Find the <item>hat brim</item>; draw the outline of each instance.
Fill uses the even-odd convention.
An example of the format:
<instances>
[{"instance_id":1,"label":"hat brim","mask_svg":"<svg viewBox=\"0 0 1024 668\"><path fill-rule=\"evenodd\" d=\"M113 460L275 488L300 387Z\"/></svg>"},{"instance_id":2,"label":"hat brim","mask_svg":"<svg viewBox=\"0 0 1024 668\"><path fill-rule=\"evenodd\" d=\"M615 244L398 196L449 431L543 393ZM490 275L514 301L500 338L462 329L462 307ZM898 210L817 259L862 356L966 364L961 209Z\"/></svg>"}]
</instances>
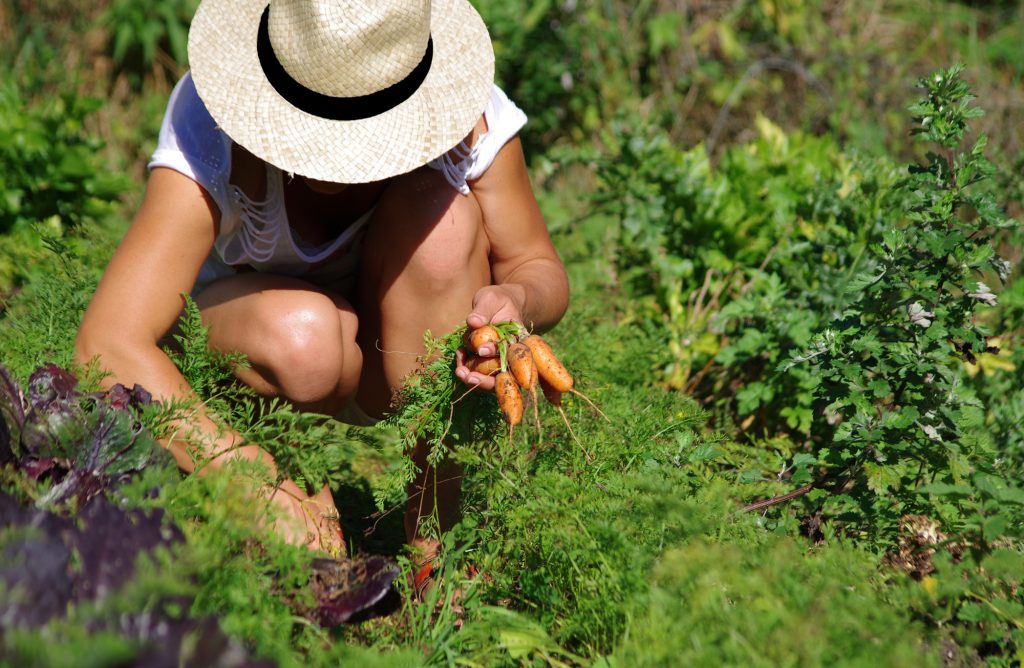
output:
<instances>
[{"instance_id":1,"label":"hat brim","mask_svg":"<svg viewBox=\"0 0 1024 668\"><path fill-rule=\"evenodd\" d=\"M265 77L256 49L259 22L267 3L248 0L203 0L193 18L188 45L191 72L198 94L214 119L230 138L256 156L283 170L320 180L343 183L362 183L382 180L418 168L454 147L470 133L487 105L494 76L494 54L485 24L467 0L432 0L431 31L434 52L430 69L419 88L406 101L374 117L351 121L329 120L300 110L279 95Z\"/></svg>"}]
</instances>

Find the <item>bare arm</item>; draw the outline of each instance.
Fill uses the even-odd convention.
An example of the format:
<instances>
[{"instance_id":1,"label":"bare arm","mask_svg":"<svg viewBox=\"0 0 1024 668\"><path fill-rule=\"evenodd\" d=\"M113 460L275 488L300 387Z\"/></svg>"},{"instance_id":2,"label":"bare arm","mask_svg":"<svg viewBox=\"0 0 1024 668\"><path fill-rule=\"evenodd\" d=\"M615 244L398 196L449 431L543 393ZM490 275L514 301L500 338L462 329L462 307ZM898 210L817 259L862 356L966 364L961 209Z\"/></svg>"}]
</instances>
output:
<instances>
[{"instance_id":1,"label":"bare arm","mask_svg":"<svg viewBox=\"0 0 1024 668\"><path fill-rule=\"evenodd\" d=\"M177 368L158 346L158 341L177 319L183 305L181 294L190 290L201 265L212 246L219 218L217 208L204 190L192 180L170 169L158 168L152 172L143 202L105 272L86 312L76 340L75 358L82 364L98 356L101 367L110 373L107 382L140 383L160 401L192 396L191 390ZM183 441L172 440L168 446L182 470L191 471L194 465ZM229 448L235 442L229 436L216 445Z\"/></svg>"},{"instance_id":2,"label":"bare arm","mask_svg":"<svg viewBox=\"0 0 1024 668\"><path fill-rule=\"evenodd\" d=\"M543 331L552 327L560 320L568 306L569 294L568 279L563 265L555 250L530 184L520 141L517 136L504 145L492 164L472 187L482 212L485 230L490 244L490 261L494 284L477 291L467 323L471 327L479 327L489 323L510 320L519 321L532 331ZM465 381L489 390L494 384L494 378L469 371L460 352L456 374ZM482 356L496 355L497 351L485 345L480 351Z\"/></svg>"},{"instance_id":3,"label":"bare arm","mask_svg":"<svg viewBox=\"0 0 1024 668\"><path fill-rule=\"evenodd\" d=\"M492 272L495 285L477 295L474 312L487 322L504 320L508 314L531 329L543 331L552 327L561 319L568 305L569 291L565 269L554 248L546 225L532 190L519 137L514 137L501 150L490 167L472 186L483 216L485 230L489 240ZM511 303L493 308L505 296ZM470 315L470 326L479 326Z\"/></svg>"},{"instance_id":4,"label":"bare arm","mask_svg":"<svg viewBox=\"0 0 1024 668\"><path fill-rule=\"evenodd\" d=\"M179 370L161 349L158 342L177 320L183 306L182 293L188 293L215 240L220 214L206 191L191 179L168 168L156 168L152 172L142 204L106 270L86 312L75 342L75 359L82 364L98 357L100 366L110 373L105 383L142 384L157 400L194 399L194 394ZM219 428L200 406L196 414L181 422L180 436L171 437L165 443L181 469L191 473L196 465L189 448L194 449L215 468L234 456L265 463L273 477L277 475L272 457L256 444L245 444L239 434ZM287 513L299 518L303 510L301 504L310 498L293 483L287 480L274 502ZM286 539L305 543L305 528L278 527Z\"/></svg>"}]
</instances>

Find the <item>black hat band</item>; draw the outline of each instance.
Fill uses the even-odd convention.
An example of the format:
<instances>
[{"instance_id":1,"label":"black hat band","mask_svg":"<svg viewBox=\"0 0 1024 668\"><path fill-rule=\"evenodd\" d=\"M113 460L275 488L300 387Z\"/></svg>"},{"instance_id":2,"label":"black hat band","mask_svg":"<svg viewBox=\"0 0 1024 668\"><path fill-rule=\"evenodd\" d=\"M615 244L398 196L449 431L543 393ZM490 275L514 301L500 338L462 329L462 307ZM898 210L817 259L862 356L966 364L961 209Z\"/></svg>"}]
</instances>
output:
<instances>
[{"instance_id":1,"label":"black hat band","mask_svg":"<svg viewBox=\"0 0 1024 668\"><path fill-rule=\"evenodd\" d=\"M426 49L420 62L405 78L389 87L367 95L352 97L336 97L323 94L306 87L290 76L277 58L270 41L268 26L269 4L262 14L257 39L257 50L260 63L269 82L281 97L300 110L325 119L345 121L361 120L375 116L394 108L409 98L420 86L429 72L432 60L432 37L428 38Z\"/></svg>"}]
</instances>

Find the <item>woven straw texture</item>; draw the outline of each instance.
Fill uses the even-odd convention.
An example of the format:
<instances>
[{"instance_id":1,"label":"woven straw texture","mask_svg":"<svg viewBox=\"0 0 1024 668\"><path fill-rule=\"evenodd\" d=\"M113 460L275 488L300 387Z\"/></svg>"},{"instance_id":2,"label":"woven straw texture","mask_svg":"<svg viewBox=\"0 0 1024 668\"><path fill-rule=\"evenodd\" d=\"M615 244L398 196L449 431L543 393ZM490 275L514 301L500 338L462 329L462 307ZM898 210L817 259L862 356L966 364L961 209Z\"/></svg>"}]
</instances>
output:
<instances>
[{"instance_id":1,"label":"woven straw texture","mask_svg":"<svg viewBox=\"0 0 1024 668\"><path fill-rule=\"evenodd\" d=\"M267 5L265 0L202 0L189 33L189 58L196 89L218 125L235 141L251 153L285 171L325 181L361 183L380 180L416 169L452 148L468 135L485 109L493 81L494 58L489 36L481 18L466 0L376 0L273 0L270 4L269 32L276 56L291 76L307 87L327 95L345 97L366 95L385 88L404 78L421 59L428 34L433 38L433 59L428 75L414 94L393 109L367 119L352 121L327 120L297 109L279 95L265 77L256 50L259 21ZM429 7L430 25L424 20Z\"/></svg>"}]
</instances>

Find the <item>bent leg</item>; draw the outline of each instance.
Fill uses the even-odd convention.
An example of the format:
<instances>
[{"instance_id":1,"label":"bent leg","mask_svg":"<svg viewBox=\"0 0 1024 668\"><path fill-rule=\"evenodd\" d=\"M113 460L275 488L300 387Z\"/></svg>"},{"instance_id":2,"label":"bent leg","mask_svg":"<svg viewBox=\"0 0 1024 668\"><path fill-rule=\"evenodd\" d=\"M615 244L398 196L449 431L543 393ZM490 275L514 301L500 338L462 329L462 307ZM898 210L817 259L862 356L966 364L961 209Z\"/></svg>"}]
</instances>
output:
<instances>
[{"instance_id":1,"label":"bent leg","mask_svg":"<svg viewBox=\"0 0 1024 668\"><path fill-rule=\"evenodd\" d=\"M476 291L491 282L487 240L479 207L473 195L463 196L450 187L440 173L425 167L397 179L385 193L373 217L364 242L363 263L357 283L356 305L361 319L360 342L365 353L364 372L359 391L359 402L370 414L381 415L386 409L392 392L416 366L417 356L423 353L423 335L426 330L440 336L465 323ZM419 534L420 520L433 514L436 508L441 531L447 530L455 519L461 471L453 465L434 472L425 465L425 449L421 446L412 454L423 472L412 486L406 514L407 538L413 541Z\"/></svg>"},{"instance_id":2,"label":"bent leg","mask_svg":"<svg viewBox=\"0 0 1024 668\"><path fill-rule=\"evenodd\" d=\"M298 279L270 274L243 273L216 281L196 297L204 322L209 329L210 345L218 350L242 352L247 357L252 367L238 370L237 377L263 396L277 396L287 399L299 409L331 414L337 413L356 392L362 365L362 354L356 342L358 322L353 308L346 300Z\"/></svg>"},{"instance_id":3,"label":"bent leg","mask_svg":"<svg viewBox=\"0 0 1024 668\"><path fill-rule=\"evenodd\" d=\"M491 282L487 239L479 206L472 194L463 196L451 188L440 173L425 167L396 179L385 192L370 223L364 243L355 300L360 319L360 342L365 355L365 373L359 389L360 404L371 414L380 415L386 410L393 390L399 386L403 378L416 368L417 356L423 353L423 333L428 329L436 335L444 334L464 324L477 290Z\"/></svg>"},{"instance_id":4,"label":"bent leg","mask_svg":"<svg viewBox=\"0 0 1024 668\"><path fill-rule=\"evenodd\" d=\"M299 409L328 414L336 414L356 392L362 364L362 354L356 342L357 318L350 304L342 298L298 279L268 274L245 273L218 280L198 295L196 301L209 332L209 343L214 349L245 354L251 366L237 371L236 376L262 396L285 398ZM321 532L321 547L344 555L345 547L332 494L325 485L305 506Z\"/></svg>"}]
</instances>

